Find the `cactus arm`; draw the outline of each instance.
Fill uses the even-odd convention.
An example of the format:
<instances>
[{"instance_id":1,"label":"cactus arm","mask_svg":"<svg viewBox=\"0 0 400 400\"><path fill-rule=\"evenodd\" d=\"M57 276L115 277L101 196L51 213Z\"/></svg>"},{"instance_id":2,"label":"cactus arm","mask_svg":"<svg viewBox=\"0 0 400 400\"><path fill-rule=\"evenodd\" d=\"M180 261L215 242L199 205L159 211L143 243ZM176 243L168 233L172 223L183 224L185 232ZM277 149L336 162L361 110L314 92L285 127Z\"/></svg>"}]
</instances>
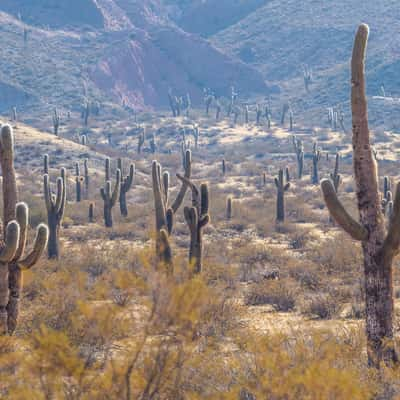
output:
<instances>
[{"instance_id":1,"label":"cactus arm","mask_svg":"<svg viewBox=\"0 0 400 400\"><path fill-rule=\"evenodd\" d=\"M280 188L280 184L278 179L276 178L274 178L274 180L275 184L278 189Z\"/></svg>"},{"instance_id":2,"label":"cactus arm","mask_svg":"<svg viewBox=\"0 0 400 400\"><path fill-rule=\"evenodd\" d=\"M116 177L116 181L115 185L114 190L111 197L111 204L113 205L117 202L120 191L121 181L121 172L118 168L117 170Z\"/></svg>"},{"instance_id":3,"label":"cactus arm","mask_svg":"<svg viewBox=\"0 0 400 400\"><path fill-rule=\"evenodd\" d=\"M61 177L57 178L57 188L56 201L54 207L57 213L59 212L62 204L63 198L63 189L64 191L63 181Z\"/></svg>"},{"instance_id":4,"label":"cactus arm","mask_svg":"<svg viewBox=\"0 0 400 400\"><path fill-rule=\"evenodd\" d=\"M206 214L202 216L199 222L199 227L202 228L206 226L210 221L210 217L209 214Z\"/></svg>"},{"instance_id":5,"label":"cactus arm","mask_svg":"<svg viewBox=\"0 0 400 400\"><path fill-rule=\"evenodd\" d=\"M62 200L60 206L60 208L58 212L58 219L60 223L63 219L65 211L66 203L67 189L66 174L66 170L65 168L61 168L60 175L63 182Z\"/></svg>"},{"instance_id":6,"label":"cactus arm","mask_svg":"<svg viewBox=\"0 0 400 400\"><path fill-rule=\"evenodd\" d=\"M177 196L171 207L174 212L175 213L176 213L180 206L181 206L185 196L188 188L188 184L184 182L183 183ZM187 149L185 156L186 156L185 163L185 171L184 176L186 179L190 179L191 177L192 162L191 157L191 151Z\"/></svg>"},{"instance_id":7,"label":"cactus arm","mask_svg":"<svg viewBox=\"0 0 400 400\"><path fill-rule=\"evenodd\" d=\"M323 179L321 182L321 187L323 194L325 202L328 208L330 213L337 223L354 239L359 241L363 241L367 240L368 236L368 232L366 228L352 218L347 212L343 206L338 198L335 190L333 185L331 181L327 179Z\"/></svg>"},{"instance_id":8,"label":"cactus arm","mask_svg":"<svg viewBox=\"0 0 400 400\"><path fill-rule=\"evenodd\" d=\"M44 185L44 196L47 210L50 212L52 211L54 205L51 192L49 180L49 176L46 174L45 174L43 179Z\"/></svg>"},{"instance_id":9,"label":"cactus arm","mask_svg":"<svg viewBox=\"0 0 400 400\"><path fill-rule=\"evenodd\" d=\"M166 272L170 273L173 271L171 271L172 255L172 251L170 245L168 232L164 229L161 229L160 232L159 236L160 242L160 249L163 255L163 259L167 266L168 271Z\"/></svg>"},{"instance_id":10,"label":"cactus arm","mask_svg":"<svg viewBox=\"0 0 400 400\"><path fill-rule=\"evenodd\" d=\"M21 258L25 250L27 235L29 214L29 210L27 204L22 202L17 204L16 209L16 220L20 228L20 235L18 247L16 251L12 261L16 262Z\"/></svg>"},{"instance_id":11,"label":"cactus arm","mask_svg":"<svg viewBox=\"0 0 400 400\"><path fill-rule=\"evenodd\" d=\"M200 195L199 191L196 186L192 183L190 179L183 176L179 174L176 174L177 178L182 181L183 184L182 187L185 185L191 189L192 193L192 206L196 208L196 209L200 209L201 203Z\"/></svg>"},{"instance_id":12,"label":"cactus arm","mask_svg":"<svg viewBox=\"0 0 400 400\"><path fill-rule=\"evenodd\" d=\"M6 263L10 262L13 258L17 250L19 244L20 228L16 221L12 221L7 224L5 236L5 241L4 245L0 251L0 263Z\"/></svg>"},{"instance_id":13,"label":"cactus arm","mask_svg":"<svg viewBox=\"0 0 400 400\"><path fill-rule=\"evenodd\" d=\"M396 192L395 199L393 205L393 209L388 233L383 246L383 250L384 254L389 254L393 256L397 253L400 245L400 183L398 183L396 188Z\"/></svg>"},{"instance_id":14,"label":"cactus arm","mask_svg":"<svg viewBox=\"0 0 400 400\"><path fill-rule=\"evenodd\" d=\"M135 171L135 167L134 164L131 164L130 167L129 175L126 178L124 182L124 191L127 192L131 189L133 182L134 175Z\"/></svg>"},{"instance_id":15,"label":"cactus arm","mask_svg":"<svg viewBox=\"0 0 400 400\"><path fill-rule=\"evenodd\" d=\"M32 251L22 260L18 263L22 270L26 270L30 268L35 265L43 253L47 245L48 238L49 232L47 225L43 224L40 224L37 229L36 237L34 243Z\"/></svg>"},{"instance_id":16,"label":"cactus arm","mask_svg":"<svg viewBox=\"0 0 400 400\"><path fill-rule=\"evenodd\" d=\"M200 188L201 196L201 205L200 216L202 217L206 215L208 215L209 207L209 196L208 185L206 184L201 184Z\"/></svg>"},{"instance_id":17,"label":"cactus arm","mask_svg":"<svg viewBox=\"0 0 400 400\"><path fill-rule=\"evenodd\" d=\"M290 187L290 182L286 183L286 185L284 187L284 191L287 191Z\"/></svg>"},{"instance_id":18,"label":"cactus arm","mask_svg":"<svg viewBox=\"0 0 400 400\"><path fill-rule=\"evenodd\" d=\"M167 171L163 173L162 178L162 187L164 194L164 204L167 205L169 197L168 198L169 192L169 181L170 177L168 172Z\"/></svg>"},{"instance_id":19,"label":"cactus arm","mask_svg":"<svg viewBox=\"0 0 400 400\"><path fill-rule=\"evenodd\" d=\"M166 217L166 213L165 206L163 198L161 191L161 184L160 180L159 167L157 161L153 161L152 166L152 182L154 199L155 203L156 224L158 230L165 226Z\"/></svg>"}]
</instances>

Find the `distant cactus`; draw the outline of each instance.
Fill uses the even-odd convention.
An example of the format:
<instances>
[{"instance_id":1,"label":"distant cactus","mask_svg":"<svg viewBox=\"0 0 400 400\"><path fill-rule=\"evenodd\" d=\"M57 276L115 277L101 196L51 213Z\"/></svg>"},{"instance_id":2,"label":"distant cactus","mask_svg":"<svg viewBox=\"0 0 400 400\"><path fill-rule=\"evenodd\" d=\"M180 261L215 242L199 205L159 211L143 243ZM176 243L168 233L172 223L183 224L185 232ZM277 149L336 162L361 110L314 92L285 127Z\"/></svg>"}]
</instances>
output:
<instances>
[{"instance_id":1,"label":"distant cactus","mask_svg":"<svg viewBox=\"0 0 400 400\"><path fill-rule=\"evenodd\" d=\"M18 119L17 108L15 105L13 108L12 106L12 120L13 122L17 122Z\"/></svg>"},{"instance_id":2,"label":"distant cactus","mask_svg":"<svg viewBox=\"0 0 400 400\"><path fill-rule=\"evenodd\" d=\"M116 182L113 191L112 188L112 184L110 180L107 180L104 187L100 189L100 193L104 203L104 222L106 227L110 229L113 225L112 210L118 200L120 191L121 179L121 171L117 168L116 177Z\"/></svg>"},{"instance_id":3,"label":"distant cactus","mask_svg":"<svg viewBox=\"0 0 400 400\"><path fill-rule=\"evenodd\" d=\"M81 144L84 146L88 145L87 144L87 136L88 135L85 134L81 135Z\"/></svg>"},{"instance_id":4,"label":"distant cactus","mask_svg":"<svg viewBox=\"0 0 400 400\"><path fill-rule=\"evenodd\" d=\"M82 116L84 120L84 125L87 126L88 126L88 122L90 114L90 105L89 101L86 101L83 107Z\"/></svg>"},{"instance_id":5,"label":"distant cactus","mask_svg":"<svg viewBox=\"0 0 400 400\"><path fill-rule=\"evenodd\" d=\"M53 114L52 121L53 119L53 127L54 135L58 136L60 123L60 117L58 113L57 108L55 108Z\"/></svg>"},{"instance_id":6,"label":"distant cactus","mask_svg":"<svg viewBox=\"0 0 400 400\"><path fill-rule=\"evenodd\" d=\"M216 103L216 121L219 121L220 117L221 109L222 108L221 105L220 101L217 98Z\"/></svg>"},{"instance_id":7,"label":"distant cactus","mask_svg":"<svg viewBox=\"0 0 400 400\"><path fill-rule=\"evenodd\" d=\"M266 177L266 173L264 171L263 176L263 185L266 186L266 181L267 181Z\"/></svg>"},{"instance_id":8,"label":"distant cactus","mask_svg":"<svg viewBox=\"0 0 400 400\"><path fill-rule=\"evenodd\" d=\"M186 151L189 150L190 150L190 141L186 142L184 137L181 143L181 147L182 165L185 170L186 158Z\"/></svg>"},{"instance_id":9,"label":"distant cactus","mask_svg":"<svg viewBox=\"0 0 400 400\"><path fill-rule=\"evenodd\" d=\"M232 198L230 196L227 198L226 207L226 217L229 221L232 217L232 213L233 211L232 204Z\"/></svg>"},{"instance_id":10,"label":"distant cactus","mask_svg":"<svg viewBox=\"0 0 400 400\"><path fill-rule=\"evenodd\" d=\"M330 177L334 186L336 192L338 192L339 186L341 181L341 177L339 173L339 166L340 154L338 153L336 153L335 163L335 167L333 173L330 174Z\"/></svg>"},{"instance_id":11,"label":"distant cactus","mask_svg":"<svg viewBox=\"0 0 400 400\"><path fill-rule=\"evenodd\" d=\"M282 110L281 121L281 123L282 127L285 123L286 115L290 108L290 107L289 103L284 103Z\"/></svg>"},{"instance_id":12,"label":"distant cactus","mask_svg":"<svg viewBox=\"0 0 400 400\"><path fill-rule=\"evenodd\" d=\"M294 115L292 110L290 107L289 114L289 130L292 131L293 131L294 127Z\"/></svg>"},{"instance_id":13,"label":"distant cactus","mask_svg":"<svg viewBox=\"0 0 400 400\"><path fill-rule=\"evenodd\" d=\"M91 202L90 201L89 206L88 217L89 223L94 223L95 219L94 217L95 203Z\"/></svg>"},{"instance_id":14,"label":"distant cactus","mask_svg":"<svg viewBox=\"0 0 400 400\"><path fill-rule=\"evenodd\" d=\"M309 88L312 82L312 70L307 67L309 66L305 65L303 69L303 75L305 88L307 93L309 92Z\"/></svg>"},{"instance_id":15,"label":"distant cactus","mask_svg":"<svg viewBox=\"0 0 400 400\"><path fill-rule=\"evenodd\" d=\"M47 154L45 154L43 160L43 168L44 174L48 174L49 172L49 155Z\"/></svg>"},{"instance_id":16,"label":"distant cactus","mask_svg":"<svg viewBox=\"0 0 400 400\"><path fill-rule=\"evenodd\" d=\"M276 217L277 222L283 222L285 219L285 210L284 195L286 191L290 188L290 184L289 182L285 182L283 169L280 169L278 174L278 178L275 178L275 183L277 190L277 203L276 208L277 212Z\"/></svg>"},{"instance_id":17,"label":"distant cactus","mask_svg":"<svg viewBox=\"0 0 400 400\"><path fill-rule=\"evenodd\" d=\"M76 202L81 202L82 198L82 185L84 182L84 178L81 176L77 176L75 177L76 189Z\"/></svg>"},{"instance_id":18,"label":"distant cactus","mask_svg":"<svg viewBox=\"0 0 400 400\"><path fill-rule=\"evenodd\" d=\"M302 141L300 139L296 139L295 136L292 137L294 149L296 154L297 162L297 173L298 179L302 179L303 174L304 162L304 149Z\"/></svg>"},{"instance_id":19,"label":"distant cactus","mask_svg":"<svg viewBox=\"0 0 400 400\"><path fill-rule=\"evenodd\" d=\"M318 147L316 142L315 141L313 145L312 160L312 184L319 184L319 172L318 165L321 158L321 152Z\"/></svg>"},{"instance_id":20,"label":"distant cactus","mask_svg":"<svg viewBox=\"0 0 400 400\"><path fill-rule=\"evenodd\" d=\"M86 196L88 196L89 192L90 184L90 180L88 164L88 159L85 159L84 162L84 178L85 186Z\"/></svg>"},{"instance_id":21,"label":"distant cactus","mask_svg":"<svg viewBox=\"0 0 400 400\"><path fill-rule=\"evenodd\" d=\"M212 93L210 92L205 92L204 99L204 101L206 109L206 113L207 117L209 115L209 111L212 103L214 99L214 97Z\"/></svg>"},{"instance_id":22,"label":"distant cactus","mask_svg":"<svg viewBox=\"0 0 400 400\"><path fill-rule=\"evenodd\" d=\"M245 120L245 124L248 124L249 122L249 107L250 106L246 105L244 107L244 114Z\"/></svg>"},{"instance_id":23,"label":"distant cactus","mask_svg":"<svg viewBox=\"0 0 400 400\"><path fill-rule=\"evenodd\" d=\"M145 130L143 127L143 129L140 133L138 137L138 154L141 154L142 148L145 142Z\"/></svg>"},{"instance_id":24,"label":"distant cactus","mask_svg":"<svg viewBox=\"0 0 400 400\"><path fill-rule=\"evenodd\" d=\"M162 167L157 161L153 161L152 166L152 183L155 207L156 225L156 253L159 261L165 265L169 273L172 273L172 252L170 247L169 238L172 232L174 215L181 205L183 201L188 188L188 183L183 183L175 200L170 207L169 202L169 176L168 172L162 172ZM191 154L190 150L186 150L185 174L185 178L190 180L191 174Z\"/></svg>"},{"instance_id":25,"label":"distant cactus","mask_svg":"<svg viewBox=\"0 0 400 400\"><path fill-rule=\"evenodd\" d=\"M222 174L225 175L226 173L226 164L225 159L222 159L221 170L222 168Z\"/></svg>"},{"instance_id":26,"label":"distant cactus","mask_svg":"<svg viewBox=\"0 0 400 400\"><path fill-rule=\"evenodd\" d=\"M191 181L191 180L178 174L178 178L182 181L183 184L187 184L190 188L192 193L192 207L184 207L184 216L190 232L190 240L189 263L195 274L201 273L202 269L203 253L203 229L210 222L209 209L209 193L208 186L205 182L200 185L200 191Z\"/></svg>"},{"instance_id":27,"label":"distant cactus","mask_svg":"<svg viewBox=\"0 0 400 400\"><path fill-rule=\"evenodd\" d=\"M66 172L65 168L61 168L61 175L57 180L57 191L56 195L51 193L49 174L44 175L44 197L47 211L49 231L48 252L48 259L59 258L59 233L66 206Z\"/></svg>"},{"instance_id":28,"label":"distant cactus","mask_svg":"<svg viewBox=\"0 0 400 400\"><path fill-rule=\"evenodd\" d=\"M153 133L150 138L150 150L152 154L155 154L157 150L156 138L154 133Z\"/></svg>"},{"instance_id":29,"label":"distant cactus","mask_svg":"<svg viewBox=\"0 0 400 400\"><path fill-rule=\"evenodd\" d=\"M120 211L122 216L127 217L128 215L127 203L126 199L126 195L131 188L132 187L135 170L135 168L134 164L131 164L129 169L129 173L128 175L124 177L123 174L123 166L122 159L118 159L118 168L121 172L122 177L121 180L119 200L120 207Z\"/></svg>"},{"instance_id":30,"label":"distant cactus","mask_svg":"<svg viewBox=\"0 0 400 400\"><path fill-rule=\"evenodd\" d=\"M106 182L110 180L111 178L111 162L110 158L107 157L105 160L105 180Z\"/></svg>"},{"instance_id":31,"label":"distant cactus","mask_svg":"<svg viewBox=\"0 0 400 400\"><path fill-rule=\"evenodd\" d=\"M285 170L286 181L289 182L290 182L290 172L288 167L286 167Z\"/></svg>"},{"instance_id":32,"label":"distant cactus","mask_svg":"<svg viewBox=\"0 0 400 400\"><path fill-rule=\"evenodd\" d=\"M268 102L265 107L265 117L267 121L267 126L269 130L271 127L271 117L272 119L271 109L270 100L268 100Z\"/></svg>"},{"instance_id":33,"label":"distant cactus","mask_svg":"<svg viewBox=\"0 0 400 400\"><path fill-rule=\"evenodd\" d=\"M262 113L262 109L259 103L258 105L257 103L256 108L256 125L259 126L261 121Z\"/></svg>"},{"instance_id":34,"label":"distant cactus","mask_svg":"<svg viewBox=\"0 0 400 400\"><path fill-rule=\"evenodd\" d=\"M173 117L177 117L178 115L178 113L176 107L175 96L173 96L171 87L168 91L168 95L169 103Z\"/></svg>"},{"instance_id":35,"label":"distant cactus","mask_svg":"<svg viewBox=\"0 0 400 400\"><path fill-rule=\"evenodd\" d=\"M386 200L388 196L388 192L391 191L391 182L389 177L388 176L384 176L384 190L383 195Z\"/></svg>"}]
</instances>

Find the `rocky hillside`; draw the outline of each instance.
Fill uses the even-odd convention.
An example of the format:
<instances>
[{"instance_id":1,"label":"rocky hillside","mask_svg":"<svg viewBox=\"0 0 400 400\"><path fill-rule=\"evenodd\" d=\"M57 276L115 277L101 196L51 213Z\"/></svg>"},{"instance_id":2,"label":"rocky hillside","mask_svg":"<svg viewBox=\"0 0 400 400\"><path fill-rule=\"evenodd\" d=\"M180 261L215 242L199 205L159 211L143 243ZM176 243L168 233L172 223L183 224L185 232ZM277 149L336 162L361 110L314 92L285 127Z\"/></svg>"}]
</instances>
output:
<instances>
[{"instance_id":1,"label":"rocky hillside","mask_svg":"<svg viewBox=\"0 0 400 400\"><path fill-rule=\"evenodd\" d=\"M0 1L0 11L1 59L7 61L0 64L0 84L6 88L2 95L0 110L8 110L12 104L20 108L41 110L57 107L68 109L78 109L86 98L141 109L167 106L167 92L171 87L177 95L191 94L193 104L202 102L203 87L211 87L222 94L228 94L231 85L236 85L242 93L267 95L272 89L265 83L262 74L252 67L218 50L207 41L184 31L169 19L168 14L162 12L162 5L155 0L143 2L123 0L85 0L77 5L65 0L52 3L43 0L35 2L20 0L16 2ZM24 30L27 34L24 42Z\"/></svg>"}]
</instances>

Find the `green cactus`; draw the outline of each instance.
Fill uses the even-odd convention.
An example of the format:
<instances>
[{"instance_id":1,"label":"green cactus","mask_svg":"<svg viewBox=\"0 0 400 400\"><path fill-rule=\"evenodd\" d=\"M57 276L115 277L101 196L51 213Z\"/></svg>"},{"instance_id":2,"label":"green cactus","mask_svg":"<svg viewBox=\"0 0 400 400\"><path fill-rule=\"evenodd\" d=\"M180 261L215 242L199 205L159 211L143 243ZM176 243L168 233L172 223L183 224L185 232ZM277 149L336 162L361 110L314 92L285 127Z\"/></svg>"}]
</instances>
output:
<instances>
[{"instance_id":1,"label":"green cactus","mask_svg":"<svg viewBox=\"0 0 400 400\"><path fill-rule=\"evenodd\" d=\"M19 226L19 238L18 245L14 254L8 265L9 271L9 275L8 279L9 285L9 298L7 306L7 325L9 334L13 334L16 328L18 320L20 296L22 288L22 272L31 268L36 264L43 253L47 244L49 233L48 227L44 224L40 224L37 229L36 237L31 251L28 255L24 255L26 247L29 216L29 207L24 203L18 203L16 207L16 219Z\"/></svg>"},{"instance_id":2,"label":"green cactus","mask_svg":"<svg viewBox=\"0 0 400 400\"><path fill-rule=\"evenodd\" d=\"M66 202L66 172L65 168L61 168L61 176L57 180L57 192L55 196L52 192L50 185L50 179L48 174L44 175L44 196L47 212L49 230L48 253L48 259L59 258L59 234L65 210Z\"/></svg>"},{"instance_id":3,"label":"green cactus","mask_svg":"<svg viewBox=\"0 0 400 400\"><path fill-rule=\"evenodd\" d=\"M319 171L318 166L319 162L321 159L321 152L317 145L317 142L314 142L313 146L312 157L312 184L319 184Z\"/></svg>"},{"instance_id":4,"label":"green cactus","mask_svg":"<svg viewBox=\"0 0 400 400\"><path fill-rule=\"evenodd\" d=\"M232 203L232 197L229 196L227 199L226 206L226 217L228 220L232 219L232 214L233 210Z\"/></svg>"},{"instance_id":5,"label":"green cactus","mask_svg":"<svg viewBox=\"0 0 400 400\"><path fill-rule=\"evenodd\" d=\"M277 199L276 208L277 212L276 217L277 222L283 222L285 219L285 210L284 195L286 191L290 188L290 184L289 182L285 182L283 169L280 169L278 174L278 178L275 178L275 183L277 190Z\"/></svg>"},{"instance_id":6,"label":"green cactus","mask_svg":"<svg viewBox=\"0 0 400 400\"><path fill-rule=\"evenodd\" d=\"M53 127L54 135L58 136L60 123L60 117L58 113L57 108L55 108L53 114L52 118L53 122Z\"/></svg>"},{"instance_id":7,"label":"green cactus","mask_svg":"<svg viewBox=\"0 0 400 400\"><path fill-rule=\"evenodd\" d=\"M184 207L184 216L190 232L190 240L189 263L195 274L201 273L202 269L203 253L203 229L210 222L209 209L209 196L208 185L203 182L200 186L200 191L191 181L191 180L178 174L177 176L182 182L190 187L192 194L192 207Z\"/></svg>"},{"instance_id":8,"label":"green cactus","mask_svg":"<svg viewBox=\"0 0 400 400\"><path fill-rule=\"evenodd\" d=\"M49 172L49 156L50 155L46 154L45 153L43 161L44 165L43 166L44 170L44 174L48 174Z\"/></svg>"},{"instance_id":9,"label":"green cactus","mask_svg":"<svg viewBox=\"0 0 400 400\"><path fill-rule=\"evenodd\" d=\"M100 189L101 196L103 200L104 204L104 218L105 226L109 228L113 227L112 209L115 205L118 200L120 191L121 181L121 171L117 168L116 177L116 182L113 191L112 188L112 184L110 180L107 180L104 187Z\"/></svg>"},{"instance_id":10,"label":"green cactus","mask_svg":"<svg viewBox=\"0 0 400 400\"><path fill-rule=\"evenodd\" d=\"M9 125L4 125L1 127L0 140L0 161L3 177L3 205L4 209L3 214L3 228L5 228L10 221L15 220L16 205L18 200L18 193L16 175L14 164L14 137L12 127Z\"/></svg>"},{"instance_id":11,"label":"green cactus","mask_svg":"<svg viewBox=\"0 0 400 400\"><path fill-rule=\"evenodd\" d=\"M118 169L120 169L122 176L122 180L121 180L119 200L120 207L120 211L122 216L127 217L128 215L127 203L126 198L126 194L128 193L132 186L135 172L135 168L134 164L131 164L129 169L129 173L127 176L123 177L123 167L122 158L118 159Z\"/></svg>"},{"instance_id":12,"label":"green cactus","mask_svg":"<svg viewBox=\"0 0 400 400\"><path fill-rule=\"evenodd\" d=\"M28 209L25 203L17 203L18 199L16 176L14 165L14 138L11 126L7 125L1 126L0 141L0 161L3 179L3 207L4 239L0 246L0 331L2 334L14 332L17 321L18 313L18 302L21 285L21 270L25 268L29 268L34 265L40 256L47 241L47 227L44 225L39 225L37 238L32 253L27 257L21 260L26 242L26 229L28 218Z\"/></svg>"},{"instance_id":13,"label":"green cactus","mask_svg":"<svg viewBox=\"0 0 400 400\"><path fill-rule=\"evenodd\" d=\"M85 159L84 162L84 179L86 195L88 198L89 193L90 183L89 171L88 164L88 159Z\"/></svg>"},{"instance_id":14,"label":"green cactus","mask_svg":"<svg viewBox=\"0 0 400 400\"><path fill-rule=\"evenodd\" d=\"M141 154L142 148L145 142L145 130L143 127L143 129L139 135L138 138L138 154Z\"/></svg>"},{"instance_id":15,"label":"green cactus","mask_svg":"<svg viewBox=\"0 0 400 400\"><path fill-rule=\"evenodd\" d=\"M335 167L333 173L330 173L330 177L334 186L336 192L338 192L339 187L341 182L341 176L339 173L339 166L340 154L338 153L336 153L335 162Z\"/></svg>"},{"instance_id":16,"label":"green cactus","mask_svg":"<svg viewBox=\"0 0 400 400\"><path fill-rule=\"evenodd\" d=\"M105 182L110 181L111 177L111 162L110 158L107 157L105 160Z\"/></svg>"},{"instance_id":17,"label":"green cactus","mask_svg":"<svg viewBox=\"0 0 400 400\"><path fill-rule=\"evenodd\" d=\"M89 210L88 215L89 223L94 223L95 220L94 215L95 208L95 204L94 202L90 202L89 206Z\"/></svg>"},{"instance_id":18,"label":"green cactus","mask_svg":"<svg viewBox=\"0 0 400 400\"><path fill-rule=\"evenodd\" d=\"M181 205L183 201L188 188L188 184L184 182L181 187L175 200L170 207L169 202L169 176L168 172L162 173L161 165L157 161L153 161L152 166L152 182L155 207L156 225L156 253L159 260L162 263L166 266L168 273L172 273L172 252L169 243L169 237L172 233L174 216ZM191 174L191 154L190 150L186 150L185 173L185 177L190 180Z\"/></svg>"},{"instance_id":19,"label":"green cactus","mask_svg":"<svg viewBox=\"0 0 400 400\"><path fill-rule=\"evenodd\" d=\"M297 165L297 173L298 179L302 179L303 174L304 162L304 149L302 141L294 136L292 136L293 145L295 153L296 153Z\"/></svg>"}]
</instances>

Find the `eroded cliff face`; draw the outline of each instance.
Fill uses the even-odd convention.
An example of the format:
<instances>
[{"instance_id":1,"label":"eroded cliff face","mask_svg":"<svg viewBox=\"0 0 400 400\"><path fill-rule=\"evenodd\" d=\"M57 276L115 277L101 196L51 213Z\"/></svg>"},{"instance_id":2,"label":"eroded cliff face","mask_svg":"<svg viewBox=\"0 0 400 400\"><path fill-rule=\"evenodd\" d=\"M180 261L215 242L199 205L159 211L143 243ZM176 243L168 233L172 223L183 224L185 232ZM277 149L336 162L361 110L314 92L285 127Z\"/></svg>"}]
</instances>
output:
<instances>
[{"instance_id":1,"label":"eroded cliff face","mask_svg":"<svg viewBox=\"0 0 400 400\"><path fill-rule=\"evenodd\" d=\"M99 88L110 95L114 100L135 108L146 108L146 106L167 106L167 91L170 87L178 96L190 93L193 103L201 103L203 95L203 88L210 87L219 95L227 95L232 84L243 93L257 92L268 94L278 89L266 86L262 76L258 71L232 59L218 51L202 39L171 27L164 27L153 31L149 34L141 30L137 30L131 34L131 39L120 43L112 48L91 70L90 77Z\"/></svg>"}]
</instances>

